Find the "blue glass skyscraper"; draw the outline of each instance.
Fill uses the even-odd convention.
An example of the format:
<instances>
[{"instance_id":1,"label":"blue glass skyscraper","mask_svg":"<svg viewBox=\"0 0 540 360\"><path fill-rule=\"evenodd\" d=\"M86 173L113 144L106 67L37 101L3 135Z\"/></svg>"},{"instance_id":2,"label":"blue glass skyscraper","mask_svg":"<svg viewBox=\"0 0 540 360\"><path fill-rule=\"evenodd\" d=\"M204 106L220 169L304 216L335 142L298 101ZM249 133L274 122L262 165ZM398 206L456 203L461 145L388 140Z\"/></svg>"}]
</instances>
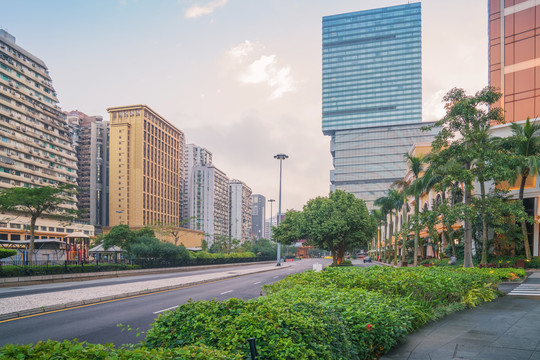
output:
<instances>
[{"instance_id":1,"label":"blue glass skyscraper","mask_svg":"<svg viewBox=\"0 0 540 360\"><path fill-rule=\"evenodd\" d=\"M334 168L330 176L332 190L339 189L348 191L365 200L370 208L375 199L384 195L394 181L403 179L407 167L403 156L415 142L431 141L433 133L427 134L420 131L422 111L421 18L421 3L409 4L323 17L322 25L323 32L322 81L322 129L324 134L332 137L331 146Z\"/></svg>"}]
</instances>

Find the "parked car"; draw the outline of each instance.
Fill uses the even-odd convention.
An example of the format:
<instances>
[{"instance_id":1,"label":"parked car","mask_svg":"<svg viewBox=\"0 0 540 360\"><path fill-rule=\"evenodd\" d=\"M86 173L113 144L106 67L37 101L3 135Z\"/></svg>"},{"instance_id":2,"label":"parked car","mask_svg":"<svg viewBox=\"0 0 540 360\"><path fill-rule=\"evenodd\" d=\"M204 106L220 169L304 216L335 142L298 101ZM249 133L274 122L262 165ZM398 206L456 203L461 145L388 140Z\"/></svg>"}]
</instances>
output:
<instances>
[{"instance_id":1,"label":"parked car","mask_svg":"<svg viewBox=\"0 0 540 360\"><path fill-rule=\"evenodd\" d=\"M370 263L372 262L372 258L368 256L366 256L363 260L364 263L368 262Z\"/></svg>"}]
</instances>

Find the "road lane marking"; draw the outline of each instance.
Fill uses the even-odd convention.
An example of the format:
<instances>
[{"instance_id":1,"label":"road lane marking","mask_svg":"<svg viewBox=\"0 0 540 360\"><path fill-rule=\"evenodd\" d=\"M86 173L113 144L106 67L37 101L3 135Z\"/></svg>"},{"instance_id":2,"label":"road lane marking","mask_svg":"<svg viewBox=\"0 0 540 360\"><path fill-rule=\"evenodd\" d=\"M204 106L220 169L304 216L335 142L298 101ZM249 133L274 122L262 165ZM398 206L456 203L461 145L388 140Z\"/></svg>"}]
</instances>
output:
<instances>
[{"instance_id":1,"label":"road lane marking","mask_svg":"<svg viewBox=\"0 0 540 360\"><path fill-rule=\"evenodd\" d=\"M159 311L153 312L153 314L157 314L167 311L175 309L179 307L181 305L178 305L165 309Z\"/></svg>"},{"instance_id":2,"label":"road lane marking","mask_svg":"<svg viewBox=\"0 0 540 360\"><path fill-rule=\"evenodd\" d=\"M260 281L256 282L255 281L254 285L260 284L262 282Z\"/></svg>"},{"instance_id":3,"label":"road lane marking","mask_svg":"<svg viewBox=\"0 0 540 360\"><path fill-rule=\"evenodd\" d=\"M274 278L278 278L278 276L274 276L273 278L276 279Z\"/></svg>"},{"instance_id":4,"label":"road lane marking","mask_svg":"<svg viewBox=\"0 0 540 360\"><path fill-rule=\"evenodd\" d=\"M219 295L223 295L231 292L234 290L230 290L225 292L224 292Z\"/></svg>"}]
</instances>

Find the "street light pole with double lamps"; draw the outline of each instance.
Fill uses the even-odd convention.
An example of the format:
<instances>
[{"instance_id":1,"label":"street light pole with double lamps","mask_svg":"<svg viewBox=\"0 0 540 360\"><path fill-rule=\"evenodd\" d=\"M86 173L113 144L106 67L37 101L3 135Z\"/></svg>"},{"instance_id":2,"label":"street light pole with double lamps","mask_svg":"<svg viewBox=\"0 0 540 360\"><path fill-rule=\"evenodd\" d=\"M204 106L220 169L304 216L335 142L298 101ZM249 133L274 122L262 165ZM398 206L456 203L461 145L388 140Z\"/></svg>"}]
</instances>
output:
<instances>
[{"instance_id":1,"label":"street light pole with double lamps","mask_svg":"<svg viewBox=\"0 0 540 360\"><path fill-rule=\"evenodd\" d=\"M280 172L279 189L278 208L278 212L277 225L278 227L281 219L281 205L282 183L282 164L283 160L287 159L289 155L283 154L281 153L274 156L274 158L279 160L280 164ZM277 262L276 266L281 266L281 245L282 244L278 243L277 254Z\"/></svg>"}]
</instances>

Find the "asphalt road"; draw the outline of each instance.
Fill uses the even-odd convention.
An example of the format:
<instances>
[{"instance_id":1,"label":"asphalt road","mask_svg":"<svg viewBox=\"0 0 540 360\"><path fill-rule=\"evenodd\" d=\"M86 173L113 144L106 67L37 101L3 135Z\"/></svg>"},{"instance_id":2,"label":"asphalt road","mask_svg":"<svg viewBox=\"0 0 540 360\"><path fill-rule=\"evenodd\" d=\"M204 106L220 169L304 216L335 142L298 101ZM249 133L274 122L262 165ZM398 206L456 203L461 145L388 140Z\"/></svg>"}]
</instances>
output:
<instances>
[{"instance_id":1,"label":"asphalt road","mask_svg":"<svg viewBox=\"0 0 540 360\"><path fill-rule=\"evenodd\" d=\"M327 265L332 261L323 259L311 259L293 262L291 267L286 267L273 271L248 275L185 288L90 305L0 322L0 344L26 344L48 339L61 340L76 338L80 341L86 341L92 343L112 343L118 345L138 342L144 338L144 333L137 338L137 334L146 331L159 313L185 303L189 300L203 300L235 298L248 299L260 296L262 286L279 280L290 274L312 269L314 263L319 262ZM50 285L64 285L56 290L66 290L65 286L84 287L98 286L99 282L109 285L111 281L134 281L134 278L120 278ZM34 294L38 291L47 291L46 285L39 285L42 289L34 286L17 288L18 292L12 292L11 296L23 295L25 291ZM164 276L169 277L190 275L194 272L184 273L152 275L145 275L143 278ZM234 271L234 267L218 270L221 271ZM2 289L2 295L7 293Z\"/></svg>"}]
</instances>

